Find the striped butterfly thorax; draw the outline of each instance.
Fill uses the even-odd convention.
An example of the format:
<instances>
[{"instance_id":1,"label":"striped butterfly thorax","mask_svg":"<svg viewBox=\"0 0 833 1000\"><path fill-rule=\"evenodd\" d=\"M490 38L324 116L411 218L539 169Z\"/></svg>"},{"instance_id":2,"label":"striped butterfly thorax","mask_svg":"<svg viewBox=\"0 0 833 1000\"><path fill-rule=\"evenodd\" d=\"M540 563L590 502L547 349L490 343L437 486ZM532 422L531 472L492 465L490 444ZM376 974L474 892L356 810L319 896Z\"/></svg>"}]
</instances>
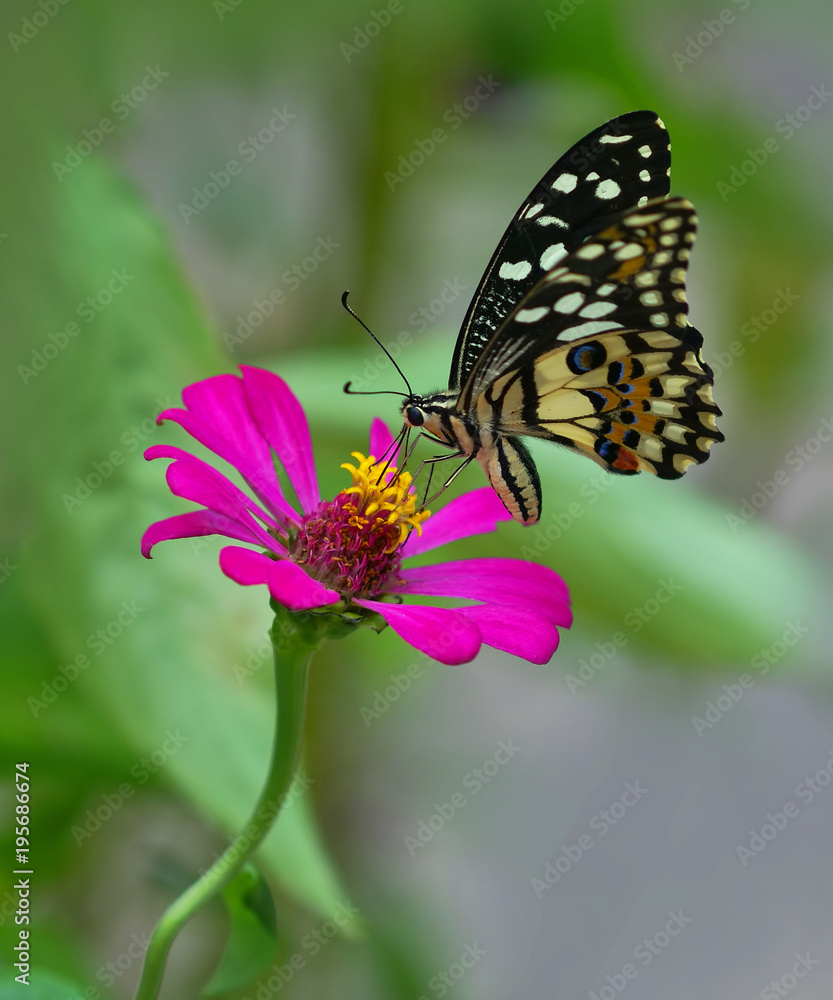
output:
<instances>
[{"instance_id":1,"label":"striped butterfly thorax","mask_svg":"<svg viewBox=\"0 0 833 1000\"><path fill-rule=\"evenodd\" d=\"M702 337L687 321L686 269L696 229L695 210L686 199L669 197L670 149L666 128L654 112L638 111L614 119L592 132L562 156L526 198L504 234L474 294L455 347L447 391L406 397L401 410L406 425L417 427L467 461L476 459L514 519L529 524L539 520L542 492L536 466L519 436L543 437L587 455L611 472L629 475L648 470L661 478L679 478L688 466L706 461L712 443L724 439L714 420L721 412L712 399L713 374L701 355Z\"/></svg>"}]
</instances>

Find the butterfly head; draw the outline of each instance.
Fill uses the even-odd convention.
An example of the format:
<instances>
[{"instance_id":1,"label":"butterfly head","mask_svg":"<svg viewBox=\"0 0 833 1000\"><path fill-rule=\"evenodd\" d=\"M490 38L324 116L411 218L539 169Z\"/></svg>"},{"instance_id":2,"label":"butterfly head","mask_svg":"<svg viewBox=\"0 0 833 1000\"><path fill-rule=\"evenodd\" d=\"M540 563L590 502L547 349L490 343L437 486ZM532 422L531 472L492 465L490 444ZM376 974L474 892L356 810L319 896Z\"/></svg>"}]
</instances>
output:
<instances>
[{"instance_id":1,"label":"butterfly head","mask_svg":"<svg viewBox=\"0 0 833 1000\"><path fill-rule=\"evenodd\" d=\"M455 403L459 394L455 391L445 391L423 396L414 394L405 397L401 406L401 413L404 425L409 428L415 428L434 438L444 445L458 447L456 428L459 417L455 409Z\"/></svg>"},{"instance_id":2,"label":"butterfly head","mask_svg":"<svg viewBox=\"0 0 833 1000\"><path fill-rule=\"evenodd\" d=\"M424 410L420 404L421 398L419 397L415 398L411 397L405 399L402 408L402 414L404 423L409 427L420 428L424 426L426 422L426 415Z\"/></svg>"},{"instance_id":3,"label":"butterfly head","mask_svg":"<svg viewBox=\"0 0 833 1000\"><path fill-rule=\"evenodd\" d=\"M429 429L440 416L454 411L454 404L459 394L455 391L441 391L427 395L410 394L405 397L401 405L401 411L404 423L412 427Z\"/></svg>"}]
</instances>

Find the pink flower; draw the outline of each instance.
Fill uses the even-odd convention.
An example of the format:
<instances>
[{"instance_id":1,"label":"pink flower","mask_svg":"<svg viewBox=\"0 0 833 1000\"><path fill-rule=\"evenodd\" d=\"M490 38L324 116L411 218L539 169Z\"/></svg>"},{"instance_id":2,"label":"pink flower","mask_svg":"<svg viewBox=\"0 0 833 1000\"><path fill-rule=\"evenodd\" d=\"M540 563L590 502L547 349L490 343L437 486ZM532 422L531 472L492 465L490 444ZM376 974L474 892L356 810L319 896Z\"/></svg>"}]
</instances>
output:
<instances>
[{"instance_id":1,"label":"pink flower","mask_svg":"<svg viewBox=\"0 0 833 1000\"><path fill-rule=\"evenodd\" d=\"M226 373L191 385L182 392L186 409L167 409L158 418L172 420L242 474L255 498L248 495L212 466L175 446L150 446L144 457L173 459L165 474L172 493L200 505L200 509L152 523L142 538L142 553L147 557L158 542L169 539L219 534L247 544L223 547L219 565L226 575L241 585L266 584L273 599L293 611L317 609L346 615L376 613L408 643L441 662L452 664L472 661L483 643L540 664L548 661L559 644L558 626L569 627L571 619L567 586L551 569L518 559L484 557L416 567L405 566L408 560L454 540L491 531L511 516L488 486L459 497L433 515L418 509L409 474L382 463L392 452L393 436L381 420L373 420L370 436L370 458L354 451L357 465L344 464L354 483L331 500L320 499L307 420L300 404L282 378L263 369L241 365L242 377ZM454 608L404 603L409 594L461 599L469 603ZM303 513L299 513L285 498L274 467L273 452L286 472Z\"/></svg>"}]
</instances>

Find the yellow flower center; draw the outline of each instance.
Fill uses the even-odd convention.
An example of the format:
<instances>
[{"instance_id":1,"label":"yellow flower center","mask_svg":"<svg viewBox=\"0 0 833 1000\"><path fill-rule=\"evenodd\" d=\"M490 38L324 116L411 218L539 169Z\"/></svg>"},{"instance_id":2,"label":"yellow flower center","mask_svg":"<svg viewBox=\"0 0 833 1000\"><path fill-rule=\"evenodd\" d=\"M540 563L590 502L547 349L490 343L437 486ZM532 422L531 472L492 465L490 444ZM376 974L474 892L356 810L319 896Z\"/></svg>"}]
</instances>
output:
<instances>
[{"instance_id":1,"label":"yellow flower center","mask_svg":"<svg viewBox=\"0 0 833 1000\"><path fill-rule=\"evenodd\" d=\"M410 492L412 478L409 472L397 473L396 467L386 463L378 463L373 456L365 457L361 452L352 452L358 464L344 463L340 467L349 471L353 479L353 485L342 491L340 495L356 494L356 512L350 522L357 528L366 528L369 523L382 519L386 525L396 525L399 535L385 551L391 551L404 543L411 529L415 528L421 535L421 522L431 515L429 510L418 510L416 496Z\"/></svg>"}]
</instances>

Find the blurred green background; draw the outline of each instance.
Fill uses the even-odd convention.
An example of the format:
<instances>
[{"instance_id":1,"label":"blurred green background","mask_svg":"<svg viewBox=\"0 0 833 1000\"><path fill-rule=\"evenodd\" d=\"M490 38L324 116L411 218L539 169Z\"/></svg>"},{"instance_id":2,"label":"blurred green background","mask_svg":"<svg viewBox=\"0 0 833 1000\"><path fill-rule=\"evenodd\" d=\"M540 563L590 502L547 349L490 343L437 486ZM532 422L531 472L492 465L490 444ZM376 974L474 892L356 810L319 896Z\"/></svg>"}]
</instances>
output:
<instances>
[{"instance_id":1,"label":"blurred green background","mask_svg":"<svg viewBox=\"0 0 833 1000\"><path fill-rule=\"evenodd\" d=\"M278 967L300 954L304 965L284 984L273 971L228 997L437 997L585 997L620 969L629 949L674 905L720 911L739 937L720 947L701 922L639 984L640 997L757 994L799 948L831 931L830 909L805 902L829 894L824 804L801 816L808 865L794 872L800 833L786 831L748 880L729 889L721 864L746 878L733 849L829 752L833 447L830 165L833 157L833 9L823 4L641 2L443 3L433 0L295 5L248 0L121 5L89 0L9 2L3 8L0 306L3 315L0 612L3 659L0 787L11 808L14 763L31 762L35 997L129 997L139 971L135 952L160 913L244 820L265 772L272 711L265 593L237 587L218 572L214 541L163 545L149 564L138 555L139 536L150 521L185 510L141 452L153 442L191 446L182 431L152 421L189 383L246 362L270 367L288 380L309 412L324 495L346 484L339 464L364 445L371 415L397 420L395 400L340 395L348 377L374 389L400 389L397 376L339 304L341 291L392 350L418 392L443 386L458 325L492 248L524 195L567 146L610 117L646 106L661 114L673 139L672 191L694 201L701 220L689 281L692 321L704 334L726 437L708 464L677 483L611 479L590 463L550 447L536 450L546 495L542 525L459 545L454 553L524 555L552 565L571 586L577 621L546 668L488 651L464 669L427 663L388 632L328 646L313 668L306 766L307 785L261 854L278 907ZM529 884L640 766L653 770L653 811L588 861L566 895L536 896ZM507 774L413 857L402 843L509 737L527 748ZM163 996L192 998L220 956L225 918L210 908L177 943ZM12 808L7 809L0 844L0 997L19 995L12 986ZM714 737L693 721L746 672L755 682ZM476 939L487 954L457 983L455 962ZM758 928L754 915L776 898L783 920ZM328 937L335 914L348 912L347 933ZM412 667L412 681L400 695L390 687ZM481 486L477 469L461 485Z\"/></svg>"}]
</instances>

